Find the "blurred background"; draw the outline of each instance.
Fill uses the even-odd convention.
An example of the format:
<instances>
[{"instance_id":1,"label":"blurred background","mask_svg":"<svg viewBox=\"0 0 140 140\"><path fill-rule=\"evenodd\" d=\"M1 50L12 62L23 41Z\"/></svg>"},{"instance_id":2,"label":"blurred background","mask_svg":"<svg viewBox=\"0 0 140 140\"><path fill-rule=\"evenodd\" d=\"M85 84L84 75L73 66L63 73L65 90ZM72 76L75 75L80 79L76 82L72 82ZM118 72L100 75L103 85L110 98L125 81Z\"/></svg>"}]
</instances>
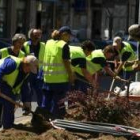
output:
<instances>
[{"instance_id":1,"label":"blurred background","mask_svg":"<svg viewBox=\"0 0 140 140\"><path fill-rule=\"evenodd\" d=\"M0 38L5 41L9 41L9 39L16 33L21 32L27 35L28 30L35 27L42 29L43 33L42 41L46 41L49 37L50 33L55 29L57 29L62 26L66 25L70 26L73 31L74 35L71 40L74 44L82 41L86 39L91 39L95 41L100 46L105 45L103 44L107 42L101 42L101 40L111 40L114 36L118 35L126 39L128 35L127 32L129 26L135 23L139 23L139 6L140 0L0 0Z\"/></svg>"}]
</instances>

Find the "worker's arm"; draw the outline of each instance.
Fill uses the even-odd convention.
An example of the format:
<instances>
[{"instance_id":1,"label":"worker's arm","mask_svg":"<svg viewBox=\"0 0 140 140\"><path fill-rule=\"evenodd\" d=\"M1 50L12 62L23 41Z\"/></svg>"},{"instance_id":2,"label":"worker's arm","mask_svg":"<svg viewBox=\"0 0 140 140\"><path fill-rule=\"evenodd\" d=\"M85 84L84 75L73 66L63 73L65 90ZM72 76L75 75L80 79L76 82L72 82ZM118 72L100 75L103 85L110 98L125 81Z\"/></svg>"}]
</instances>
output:
<instances>
[{"instance_id":1,"label":"worker's arm","mask_svg":"<svg viewBox=\"0 0 140 140\"><path fill-rule=\"evenodd\" d=\"M118 80L125 82L129 82L127 80L120 78L122 77L117 76L117 74L112 71L109 67L105 67L106 72L115 79Z\"/></svg>"},{"instance_id":2,"label":"worker's arm","mask_svg":"<svg viewBox=\"0 0 140 140\"><path fill-rule=\"evenodd\" d=\"M81 68L81 70L84 76L89 82L89 83L93 84L91 85L95 87L93 88L97 88L97 84L98 86L97 82L92 76L86 68L86 58L85 61L85 65L82 66L82 64L80 65L79 63L79 65ZM82 60L82 62L83 62L83 61Z\"/></svg>"},{"instance_id":3,"label":"worker's arm","mask_svg":"<svg viewBox=\"0 0 140 140\"><path fill-rule=\"evenodd\" d=\"M116 73L112 71L110 67L109 66L105 66L104 68L107 74L108 73L110 76L115 77L116 77Z\"/></svg>"},{"instance_id":4,"label":"worker's arm","mask_svg":"<svg viewBox=\"0 0 140 140\"><path fill-rule=\"evenodd\" d=\"M63 47L62 54L63 63L65 67L68 74L69 80L72 84L74 81L74 75L71 68L70 57L70 52L69 47L67 44Z\"/></svg>"},{"instance_id":5,"label":"worker's arm","mask_svg":"<svg viewBox=\"0 0 140 140\"><path fill-rule=\"evenodd\" d=\"M16 68L16 64L14 60L9 57L7 57L7 59L6 57L4 61L0 66L0 85L2 81L2 77L5 75L9 74L15 70Z\"/></svg>"},{"instance_id":6,"label":"worker's arm","mask_svg":"<svg viewBox=\"0 0 140 140\"><path fill-rule=\"evenodd\" d=\"M82 68L81 69L81 70L85 78L91 83L92 83L92 78L91 74L86 70L88 69Z\"/></svg>"},{"instance_id":7,"label":"worker's arm","mask_svg":"<svg viewBox=\"0 0 140 140\"><path fill-rule=\"evenodd\" d=\"M73 83L74 81L74 75L71 69L71 66L69 65L71 65L69 60L63 60L64 65L68 74L70 83Z\"/></svg>"},{"instance_id":8,"label":"worker's arm","mask_svg":"<svg viewBox=\"0 0 140 140\"><path fill-rule=\"evenodd\" d=\"M132 54L131 52L126 52L128 51L125 52L122 54L120 59L121 59L120 63L117 69L116 68L116 72L118 75L121 70L123 66L127 66L129 64L127 63L129 59Z\"/></svg>"},{"instance_id":9,"label":"worker's arm","mask_svg":"<svg viewBox=\"0 0 140 140\"><path fill-rule=\"evenodd\" d=\"M125 63L126 62L122 62L122 60L119 64L119 65L115 71L115 73L119 74L119 72L120 72L122 68Z\"/></svg>"},{"instance_id":10,"label":"worker's arm","mask_svg":"<svg viewBox=\"0 0 140 140\"><path fill-rule=\"evenodd\" d=\"M75 58L71 60L71 64L74 68L75 67L81 68L82 73L85 78L91 83L92 83L92 78L93 80L92 76L88 71L86 67L86 58L82 57L78 58Z\"/></svg>"}]
</instances>

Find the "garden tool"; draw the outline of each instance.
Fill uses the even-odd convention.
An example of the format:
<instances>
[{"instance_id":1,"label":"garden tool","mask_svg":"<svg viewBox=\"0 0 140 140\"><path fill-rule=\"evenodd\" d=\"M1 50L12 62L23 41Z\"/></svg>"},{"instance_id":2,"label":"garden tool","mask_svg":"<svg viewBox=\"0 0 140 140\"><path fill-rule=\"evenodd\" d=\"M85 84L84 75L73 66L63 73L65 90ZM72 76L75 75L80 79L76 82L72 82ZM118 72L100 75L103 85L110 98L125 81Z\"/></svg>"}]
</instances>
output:
<instances>
[{"instance_id":1,"label":"garden tool","mask_svg":"<svg viewBox=\"0 0 140 140\"><path fill-rule=\"evenodd\" d=\"M32 111L29 109L27 109L30 113L32 113L34 120L37 124L39 124L40 127L43 123L44 125L45 119L45 118L42 114L38 113L36 113ZM6 95L0 92L0 97L8 101L16 106L17 106L25 110L26 110L26 108L24 107L25 106L15 101Z\"/></svg>"}]
</instances>

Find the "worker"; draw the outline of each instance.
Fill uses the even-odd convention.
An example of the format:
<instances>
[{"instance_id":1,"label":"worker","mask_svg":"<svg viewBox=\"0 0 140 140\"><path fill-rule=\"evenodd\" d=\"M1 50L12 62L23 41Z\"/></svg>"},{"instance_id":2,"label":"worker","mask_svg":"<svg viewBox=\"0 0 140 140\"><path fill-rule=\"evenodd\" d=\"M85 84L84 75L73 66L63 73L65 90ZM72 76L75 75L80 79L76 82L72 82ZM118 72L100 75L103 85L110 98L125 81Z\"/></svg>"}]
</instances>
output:
<instances>
[{"instance_id":1,"label":"worker","mask_svg":"<svg viewBox=\"0 0 140 140\"><path fill-rule=\"evenodd\" d=\"M131 25L128 29L129 36L129 40L138 41L140 41L140 25L138 24L135 24Z\"/></svg>"},{"instance_id":2,"label":"worker","mask_svg":"<svg viewBox=\"0 0 140 140\"><path fill-rule=\"evenodd\" d=\"M86 56L90 55L93 50L95 50L95 45L91 41L87 40L83 42L80 47L78 46L70 46L70 52L71 64L76 77L75 79L74 86L74 90L78 90L84 92L82 93L87 93L87 89L93 85L95 88L96 86L96 82L93 81L92 74L91 76L87 69L86 64Z\"/></svg>"},{"instance_id":3,"label":"worker","mask_svg":"<svg viewBox=\"0 0 140 140\"><path fill-rule=\"evenodd\" d=\"M43 69L44 77L44 84L43 89L46 99L46 109L51 112L51 113L56 115L56 114L60 117L64 117L65 112L65 108L59 108L59 102L63 99L65 98L67 90L68 92L70 87L70 83L73 84L74 80L74 75L73 75L70 63L70 53L68 43L70 39L71 35L71 31L69 27L67 26L63 26L58 30L54 30L52 33L52 39L51 39L46 42L44 60L44 65Z\"/></svg>"},{"instance_id":4,"label":"worker","mask_svg":"<svg viewBox=\"0 0 140 140\"><path fill-rule=\"evenodd\" d=\"M121 80L121 78L120 77L116 75L116 73L112 71L110 67L108 66L107 61L108 60L112 59L114 56L115 52L114 51L114 47L113 49L112 45L110 45L106 46L103 50L100 49L92 51L91 55L90 55L86 57L87 59L87 68L92 75L93 75L104 69L106 72L107 73L111 76L116 79Z\"/></svg>"},{"instance_id":5,"label":"worker","mask_svg":"<svg viewBox=\"0 0 140 140\"><path fill-rule=\"evenodd\" d=\"M38 62L37 58L31 55L30 55L23 58L18 58L13 56L9 56L0 60L0 89L1 93L2 93L14 100L16 100L17 95L19 95L21 87L24 81L27 77L30 72L37 73ZM15 105L6 100L1 97L0 98L0 102L3 106L2 120L2 124L4 129L8 129L14 126L14 109Z\"/></svg>"},{"instance_id":6,"label":"worker","mask_svg":"<svg viewBox=\"0 0 140 140\"><path fill-rule=\"evenodd\" d=\"M137 59L137 57L135 51L133 49L132 45L130 43L123 41L122 40L120 37L115 37L113 41L113 46L114 48L117 52L119 56L120 62L119 66L117 67L116 72L116 73L120 74L119 73L123 67L123 78L127 80L131 78L131 80L135 80L135 73L132 67L132 66L133 65L128 62L133 61Z\"/></svg>"},{"instance_id":7,"label":"worker","mask_svg":"<svg viewBox=\"0 0 140 140\"><path fill-rule=\"evenodd\" d=\"M12 45L8 47L0 49L0 59L7 57L10 55L21 58L25 56L25 54L21 49L23 46L23 44L26 40L26 38L24 34L15 34L12 39ZM0 117L2 113L2 106L0 103ZM1 120L0 123L1 125Z\"/></svg>"},{"instance_id":8,"label":"worker","mask_svg":"<svg viewBox=\"0 0 140 140\"><path fill-rule=\"evenodd\" d=\"M0 59L7 57L9 55L10 55L21 58L25 56L25 53L21 50L25 41L26 41L26 38L24 34L15 34L12 39L12 46L11 46L4 48L0 49Z\"/></svg>"},{"instance_id":9,"label":"worker","mask_svg":"<svg viewBox=\"0 0 140 140\"><path fill-rule=\"evenodd\" d=\"M43 97L42 86L43 82L42 69L42 63L44 55L45 43L43 42L41 42L42 31L40 29L36 29L34 28L28 31L30 32L28 34L29 40L24 43L23 51L24 51L26 55L31 54L38 58L39 62L39 66L38 73L36 74L31 73L27 80L26 81L23 86L23 92L25 93L23 97L23 102L27 105L31 107L31 102L33 93L35 93L38 106L41 107L43 103ZM27 110L24 114L25 115L29 114L28 113Z\"/></svg>"},{"instance_id":10,"label":"worker","mask_svg":"<svg viewBox=\"0 0 140 140\"><path fill-rule=\"evenodd\" d=\"M140 40L140 25L138 24L135 24L131 25L128 29L129 36L129 40L136 41L137 41L137 46L138 44L137 49L138 49L137 52L138 56L137 54L137 59L132 66L132 67L134 70L135 71L140 71L140 61L139 63L140 57L139 53L140 49L140 42L139 44Z\"/></svg>"}]
</instances>

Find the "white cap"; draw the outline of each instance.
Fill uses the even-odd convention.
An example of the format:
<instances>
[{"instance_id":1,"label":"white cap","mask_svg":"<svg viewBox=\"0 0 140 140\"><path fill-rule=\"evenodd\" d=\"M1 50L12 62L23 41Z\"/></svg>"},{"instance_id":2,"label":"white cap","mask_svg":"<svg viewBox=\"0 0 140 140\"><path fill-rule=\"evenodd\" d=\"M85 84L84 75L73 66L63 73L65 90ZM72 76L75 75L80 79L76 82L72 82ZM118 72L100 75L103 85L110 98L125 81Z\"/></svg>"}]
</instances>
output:
<instances>
[{"instance_id":1,"label":"white cap","mask_svg":"<svg viewBox=\"0 0 140 140\"><path fill-rule=\"evenodd\" d=\"M122 38L118 36L116 36L113 40L113 46L117 46L117 45L122 43Z\"/></svg>"},{"instance_id":2,"label":"white cap","mask_svg":"<svg viewBox=\"0 0 140 140\"><path fill-rule=\"evenodd\" d=\"M32 73L36 74L37 72L37 70L39 62L37 58L35 56L31 55L27 55L26 58L26 62L29 63L30 67Z\"/></svg>"}]
</instances>

